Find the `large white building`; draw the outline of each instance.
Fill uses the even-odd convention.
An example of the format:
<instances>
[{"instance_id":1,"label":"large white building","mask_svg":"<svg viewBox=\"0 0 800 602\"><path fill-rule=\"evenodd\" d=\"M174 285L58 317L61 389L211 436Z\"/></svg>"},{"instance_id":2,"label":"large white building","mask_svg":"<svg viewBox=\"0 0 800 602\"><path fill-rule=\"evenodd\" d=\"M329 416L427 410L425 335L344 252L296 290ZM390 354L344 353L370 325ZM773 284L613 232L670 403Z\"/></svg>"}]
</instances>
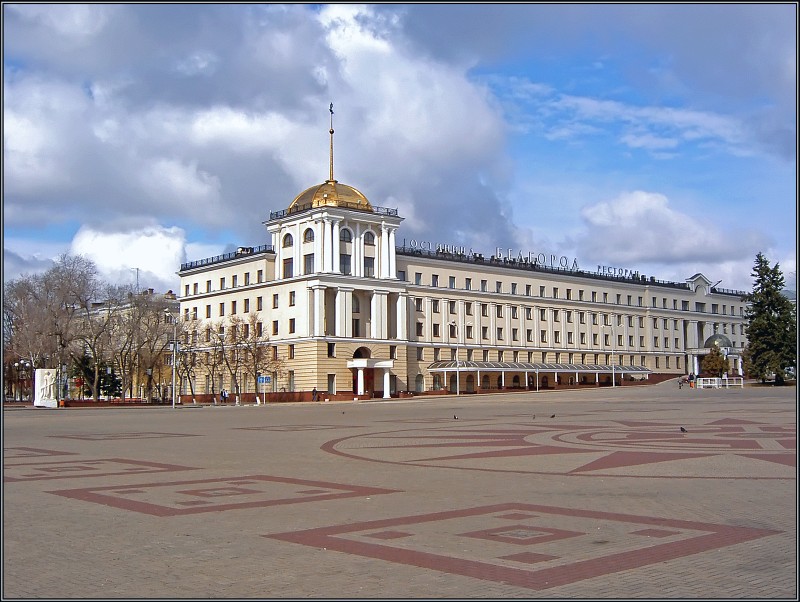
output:
<instances>
[{"instance_id":1,"label":"large white building","mask_svg":"<svg viewBox=\"0 0 800 602\"><path fill-rule=\"evenodd\" d=\"M333 130L331 126L331 155L329 179L300 193L284 210L274 211L264 223L270 240L268 244L181 265L180 303L187 341L199 342L193 349L202 351L203 331L222 326L233 316L255 316L258 327L286 368L270 378L269 391L320 391L320 398L387 397L404 393L495 391L512 388L540 388L621 384L653 375L680 375L700 372L700 358L714 345L729 357L731 374L741 375L741 351L746 343L743 293L718 289L701 273L681 283L666 282L627 271L598 266L595 271L580 270L575 259L499 250L488 258L460 247L403 239L397 233L403 219L396 209L373 206L360 191L333 179ZM230 375L220 374L222 382L198 371L193 389L201 395L231 384ZM254 394L253 378L236 378L243 394Z\"/></svg>"}]
</instances>

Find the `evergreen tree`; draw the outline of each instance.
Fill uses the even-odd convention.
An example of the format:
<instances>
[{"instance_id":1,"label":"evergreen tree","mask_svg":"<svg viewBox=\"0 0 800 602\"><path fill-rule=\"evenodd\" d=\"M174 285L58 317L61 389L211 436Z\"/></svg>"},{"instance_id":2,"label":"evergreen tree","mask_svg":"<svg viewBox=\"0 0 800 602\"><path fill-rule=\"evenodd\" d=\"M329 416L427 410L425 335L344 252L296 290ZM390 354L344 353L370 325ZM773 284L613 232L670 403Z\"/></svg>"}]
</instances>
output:
<instances>
[{"instance_id":1,"label":"evergreen tree","mask_svg":"<svg viewBox=\"0 0 800 602\"><path fill-rule=\"evenodd\" d=\"M714 346L702 361L701 367L703 372L708 374L712 374L716 377L722 377L724 373L728 371L728 361L722 354L717 346Z\"/></svg>"},{"instance_id":2,"label":"evergreen tree","mask_svg":"<svg viewBox=\"0 0 800 602\"><path fill-rule=\"evenodd\" d=\"M746 294L743 300L749 303L746 314L748 345L744 355L749 376L765 380L769 374L775 373L775 384L784 384L786 368L795 367L797 359L796 311L791 301L782 294L784 286L784 278L777 263L771 268L768 259L761 253L757 253L752 275L755 279L752 293Z\"/></svg>"}]
</instances>

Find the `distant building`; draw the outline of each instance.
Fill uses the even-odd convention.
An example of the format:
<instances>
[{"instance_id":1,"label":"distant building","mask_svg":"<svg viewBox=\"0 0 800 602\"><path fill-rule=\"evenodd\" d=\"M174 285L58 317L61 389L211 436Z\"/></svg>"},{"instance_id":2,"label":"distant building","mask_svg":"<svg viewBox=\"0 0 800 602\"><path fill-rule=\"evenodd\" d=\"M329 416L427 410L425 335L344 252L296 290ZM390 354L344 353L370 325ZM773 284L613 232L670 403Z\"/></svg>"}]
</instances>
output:
<instances>
[{"instance_id":1,"label":"distant building","mask_svg":"<svg viewBox=\"0 0 800 602\"><path fill-rule=\"evenodd\" d=\"M181 265L180 305L187 340L200 341L196 352L203 353L204 330L221 327L229 317L258 313L257 322L286 368L284 375L272 375L269 391L321 391L325 397L388 397L402 393L467 392L560 387L620 384L655 374L676 376L699 371L698 358L709 351L703 344L716 333L730 342L731 374L741 374L740 352L746 344L743 293L714 288L704 274L695 274L682 283L665 282L627 270L598 266L596 271L580 270L575 259L499 250L487 258L464 247L398 238L402 218L396 209L374 206L360 191L333 179L333 130L331 126L331 158L329 179L302 192L285 209L272 212L265 224L271 243L256 247L242 247L233 253ZM194 390L211 394L209 374L197 373ZM239 378L245 395L251 379Z\"/></svg>"}]
</instances>

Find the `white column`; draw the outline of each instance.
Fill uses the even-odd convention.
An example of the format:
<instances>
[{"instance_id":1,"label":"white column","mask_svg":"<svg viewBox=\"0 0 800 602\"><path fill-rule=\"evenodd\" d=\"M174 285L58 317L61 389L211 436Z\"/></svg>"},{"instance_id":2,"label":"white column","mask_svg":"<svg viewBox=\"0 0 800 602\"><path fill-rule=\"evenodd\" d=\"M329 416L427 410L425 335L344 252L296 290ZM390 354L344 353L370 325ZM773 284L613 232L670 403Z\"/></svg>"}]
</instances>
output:
<instances>
[{"instance_id":1,"label":"white column","mask_svg":"<svg viewBox=\"0 0 800 602\"><path fill-rule=\"evenodd\" d=\"M336 336L348 337L352 337L352 304L353 288L337 288L336 301L336 328L335 332Z\"/></svg>"},{"instance_id":2,"label":"white column","mask_svg":"<svg viewBox=\"0 0 800 602\"><path fill-rule=\"evenodd\" d=\"M340 243L339 239L340 235L340 220L334 220L332 226L332 262L333 260L332 271L335 273L340 273Z\"/></svg>"},{"instance_id":3,"label":"white column","mask_svg":"<svg viewBox=\"0 0 800 602\"><path fill-rule=\"evenodd\" d=\"M353 250L352 261L352 275L358 277L363 277L363 254L364 250L360 223L355 224L352 246Z\"/></svg>"},{"instance_id":4,"label":"white column","mask_svg":"<svg viewBox=\"0 0 800 602\"><path fill-rule=\"evenodd\" d=\"M325 238L324 228L323 224L318 220L314 220L314 272L322 272L322 257L325 252L325 247L322 245Z\"/></svg>"},{"instance_id":5,"label":"white column","mask_svg":"<svg viewBox=\"0 0 800 602\"><path fill-rule=\"evenodd\" d=\"M383 387L384 389L383 398L386 399L391 397L390 392L390 372L389 368L384 368L383 381Z\"/></svg>"},{"instance_id":6,"label":"white column","mask_svg":"<svg viewBox=\"0 0 800 602\"><path fill-rule=\"evenodd\" d=\"M302 266L302 241L299 224L292 227L293 233L293 272L294 276L300 275Z\"/></svg>"},{"instance_id":7,"label":"white column","mask_svg":"<svg viewBox=\"0 0 800 602\"><path fill-rule=\"evenodd\" d=\"M380 278L384 279L389 277L389 252L388 229L385 223L381 223L380 247L379 260Z\"/></svg>"},{"instance_id":8,"label":"white column","mask_svg":"<svg viewBox=\"0 0 800 602\"><path fill-rule=\"evenodd\" d=\"M396 229L389 229L389 278L397 278L396 261Z\"/></svg>"},{"instance_id":9,"label":"white column","mask_svg":"<svg viewBox=\"0 0 800 602\"><path fill-rule=\"evenodd\" d=\"M364 368L357 368L357 395L364 395Z\"/></svg>"},{"instance_id":10,"label":"white column","mask_svg":"<svg viewBox=\"0 0 800 602\"><path fill-rule=\"evenodd\" d=\"M314 336L324 336L325 299L325 286L314 286L312 288L314 296Z\"/></svg>"},{"instance_id":11,"label":"white column","mask_svg":"<svg viewBox=\"0 0 800 602\"><path fill-rule=\"evenodd\" d=\"M406 328L408 321L408 295L404 291L398 294L396 311L397 321L397 340L405 340L407 337L407 332Z\"/></svg>"}]
</instances>

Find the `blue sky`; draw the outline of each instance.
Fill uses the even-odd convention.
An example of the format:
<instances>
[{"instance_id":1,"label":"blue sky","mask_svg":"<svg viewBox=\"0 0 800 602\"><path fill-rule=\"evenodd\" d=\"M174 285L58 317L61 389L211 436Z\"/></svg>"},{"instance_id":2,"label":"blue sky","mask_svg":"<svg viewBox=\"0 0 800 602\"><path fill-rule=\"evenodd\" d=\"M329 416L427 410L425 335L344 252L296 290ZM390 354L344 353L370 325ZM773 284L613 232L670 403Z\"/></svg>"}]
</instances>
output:
<instances>
[{"instance_id":1,"label":"blue sky","mask_svg":"<svg viewBox=\"0 0 800 602\"><path fill-rule=\"evenodd\" d=\"M269 242L263 223L272 211L286 208L297 193L328 178L328 105L335 103L335 178L364 192L374 205L398 208L404 219L399 238L464 245L489 255L499 248L574 257L582 270L615 265L678 283L700 271L724 288L750 290L755 253L762 252L795 284L797 224L796 153L796 4L435 4L357 5L173 4L33 5L3 4L4 100L4 279L42 270L61 253L83 254L94 260L108 280L133 285L137 267L141 285L176 290L179 263Z\"/></svg>"}]
</instances>

